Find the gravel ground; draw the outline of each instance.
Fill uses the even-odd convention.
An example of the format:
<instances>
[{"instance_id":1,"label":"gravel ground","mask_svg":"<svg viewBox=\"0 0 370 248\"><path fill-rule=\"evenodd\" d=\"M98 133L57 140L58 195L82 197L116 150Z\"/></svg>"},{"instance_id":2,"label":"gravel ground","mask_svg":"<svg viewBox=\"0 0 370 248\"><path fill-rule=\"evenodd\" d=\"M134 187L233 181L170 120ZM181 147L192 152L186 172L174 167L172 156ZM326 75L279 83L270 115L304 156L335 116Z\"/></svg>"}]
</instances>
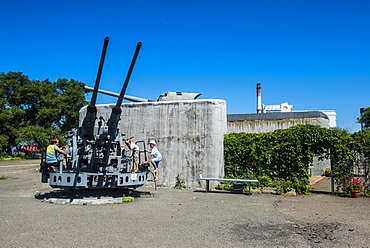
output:
<instances>
[{"instance_id":1,"label":"gravel ground","mask_svg":"<svg viewBox=\"0 0 370 248\"><path fill-rule=\"evenodd\" d=\"M324 179L315 184L315 194L294 197L268 194L256 194L250 195L215 192L206 193L202 190L187 189L179 190L168 188L153 188L151 183L132 192L132 196L143 195L132 202L117 204L95 205L52 204L44 200L36 199L35 195L48 196L62 194L48 185L40 183L41 174L37 171L39 160L0 162L0 175L9 178L0 182L0 221L0 247L99 247L103 246L114 247L281 247L370 247L369 237L370 197L364 197L356 199L343 197L329 196L330 180ZM100 194L95 194L94 198L102 198Z\"/></svg>"}]
</instances>

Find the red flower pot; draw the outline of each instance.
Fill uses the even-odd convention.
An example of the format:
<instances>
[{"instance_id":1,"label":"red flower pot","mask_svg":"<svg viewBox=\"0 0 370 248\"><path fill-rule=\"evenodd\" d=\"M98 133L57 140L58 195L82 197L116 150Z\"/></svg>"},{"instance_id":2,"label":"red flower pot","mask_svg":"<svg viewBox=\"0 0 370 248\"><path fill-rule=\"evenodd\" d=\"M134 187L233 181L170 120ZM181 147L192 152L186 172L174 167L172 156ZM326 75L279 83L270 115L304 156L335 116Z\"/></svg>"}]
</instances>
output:
<instances>
[{"instance_id":1,"label":"red flower pot","mask_svg":"<svg viewBox=\"0 0 370 248\"><path fill-rule=\"evenodd\" d=\"M352 198L359 198L361 191L357 190L352 190L350 191L351 197Z\"/></svg>"}]
</instances>

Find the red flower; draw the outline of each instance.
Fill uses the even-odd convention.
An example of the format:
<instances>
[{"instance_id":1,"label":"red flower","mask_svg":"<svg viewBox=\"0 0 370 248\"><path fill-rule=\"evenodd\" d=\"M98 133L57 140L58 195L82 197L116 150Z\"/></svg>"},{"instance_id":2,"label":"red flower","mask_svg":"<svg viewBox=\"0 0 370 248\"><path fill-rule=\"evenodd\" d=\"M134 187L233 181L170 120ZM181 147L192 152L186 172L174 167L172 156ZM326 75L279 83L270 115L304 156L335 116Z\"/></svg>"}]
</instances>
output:
<instances>
[{"instance_id":1,"label":"red flower","mask_svg":"<svg viewBox=\"0 0 370 248\"><path fill-rule=\"evenodd\" d=\"M365 183L359 178L355 179L343 178L343 182L344 181L342 185L345 188L343 189L348 191L351 190L363 190ZM345 182L346 181L348 182Z\"/></svg>"}]
</instances>

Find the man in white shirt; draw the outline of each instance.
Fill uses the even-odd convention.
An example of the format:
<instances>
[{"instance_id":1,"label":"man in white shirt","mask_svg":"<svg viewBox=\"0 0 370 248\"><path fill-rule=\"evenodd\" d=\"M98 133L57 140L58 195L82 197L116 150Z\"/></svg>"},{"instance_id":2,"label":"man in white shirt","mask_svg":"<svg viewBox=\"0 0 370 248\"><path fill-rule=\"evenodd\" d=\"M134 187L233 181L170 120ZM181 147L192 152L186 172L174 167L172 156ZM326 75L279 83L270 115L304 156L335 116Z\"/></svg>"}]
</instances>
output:
<instances>
[{"instance_id":1,"label":"man in white shirt","mask_svg":"<svg viewBox=\"0 0 370 248\"><path fill-rule=\"evenodd\" d=\"M153 140L151 140L148 144L150 145L151 149L151 151L147 150L144 150L149 153L150 153L149 158L148 156L148 161L145 162L151 161L152 164L154 168L153 172L155 172L155 179L153 180L158 180L158 167L159 163L162 159L162 155L161 154L156 146L156 142Z\"/></svg>"}]
</instances>

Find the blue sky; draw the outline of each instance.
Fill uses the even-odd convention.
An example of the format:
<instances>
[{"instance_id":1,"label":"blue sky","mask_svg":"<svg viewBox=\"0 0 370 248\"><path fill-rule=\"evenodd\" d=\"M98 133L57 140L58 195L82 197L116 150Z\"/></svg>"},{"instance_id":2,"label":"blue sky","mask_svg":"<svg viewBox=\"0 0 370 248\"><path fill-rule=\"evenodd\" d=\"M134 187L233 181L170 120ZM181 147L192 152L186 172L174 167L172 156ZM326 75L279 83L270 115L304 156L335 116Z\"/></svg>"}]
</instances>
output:
<instances>
[{"instance_id":1,"label":"blue sky","mask_svg":"<svg viewBox=\"0 0 370 248\"><path fill-rule=\"evenodd\" d=\"M126 94L153 100L166 91L177 91L202 93L199 99L226 99L228 114L256 113L256 83L262 83L262 104L275 105L287 102L293 106L293 110L335 110L337 114L337 125L352 132L359 131L360 125L356 122L360 108L370 106L370 1L316 0L175 0L144 0L138 1L114 0L0 0L1 31L0 48L0 72L21 71L31 79L43 80L47 78L54 81L60 78L74 79L93 87L97 73L104 37L110 37L100 88L109 91L119 92L125 79L137 42L143 42ZM113 103L117 99L99 94L97 103Z\"/></svg>"}]
</instances>

